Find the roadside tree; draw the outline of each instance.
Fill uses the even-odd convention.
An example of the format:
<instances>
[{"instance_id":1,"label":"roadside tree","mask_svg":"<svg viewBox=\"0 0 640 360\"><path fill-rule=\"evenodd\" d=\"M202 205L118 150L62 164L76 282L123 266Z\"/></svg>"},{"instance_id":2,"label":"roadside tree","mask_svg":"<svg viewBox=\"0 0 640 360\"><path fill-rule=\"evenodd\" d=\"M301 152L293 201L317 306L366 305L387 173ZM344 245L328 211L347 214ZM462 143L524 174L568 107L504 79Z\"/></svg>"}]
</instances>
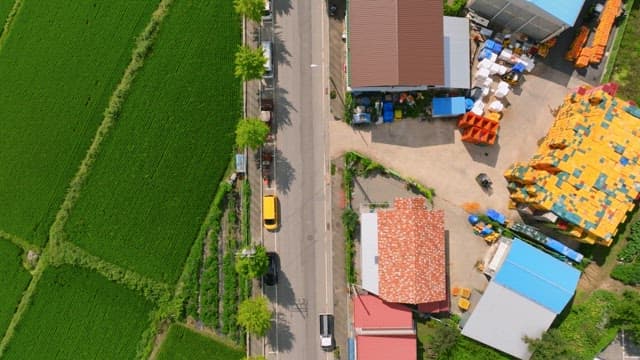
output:
<instances>
[{"instance_id":1,"label":"roadside tree","mask_svg":"<svg viewBox=\"0 0 640 360\"><path fill-rule=\"evenodd\" d=\"M260 297L247 299L242 302L238 307L238 313L237 322L249 333L259 337L264 337L271 326L271 319L272 313L268 307L268 303L265 297L261 296Z\"/></svg>"},{"instance_id":2,"label":"roadside tree","mask_svg":"<svg viewBox=\"0 0 640 360\"><path fill-rule=\"evenodd\" d=\"M267 60L263 53L263 51L261 47L254 49L248 46L240 46L235 55L235 69L234 73L236 77L238 77L244 81L246 81L263 78L262 77L265 71L265 65Z\"/></svg>"},{"instance_id":3,"label":"roadside tree","mask_svg":"<svg viewBox=\"0 0 640 360\"><path fill-rule=\"evenodd\" d=\"M236 12L242 16L246 17L248 19L258 23L261 21L262 14L265 8L265 0L234 0L234 8Z\"/></svg>"},{"instance_id":4,"label":"roadside tree","mask_svg":"<svg viewBox=\"0 0 640 360\"><path fill-rule=\"evenodd\" d=\"M265 247L260 244L253 249L249 248L245 248L243 252L249 255L239 255L235 264L237 272L249 278L257 278L265 274L267 270L269 262Z\"/></svg>"},{"instance_id":5,"label":"roadside tree","mask_svg":"<svg viewBox=\"0 0 640 360\"><path fill-rule=\"evenodd\" d=\"M246 118L239 121L236 128L236 145L241 148L248 147L255 150L256 149L263 145L270 131L269 126L258 118Z\"/></svg>"}]
</instances>

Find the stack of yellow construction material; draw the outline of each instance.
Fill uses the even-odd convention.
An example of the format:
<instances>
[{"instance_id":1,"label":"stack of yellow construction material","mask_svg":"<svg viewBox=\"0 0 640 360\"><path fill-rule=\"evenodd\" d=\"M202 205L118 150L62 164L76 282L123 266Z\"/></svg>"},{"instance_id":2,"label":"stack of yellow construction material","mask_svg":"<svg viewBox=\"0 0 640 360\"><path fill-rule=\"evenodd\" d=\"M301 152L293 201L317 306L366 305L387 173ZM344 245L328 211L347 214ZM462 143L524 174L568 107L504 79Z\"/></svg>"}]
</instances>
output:
<instances>
[{"instance_id":1,"label":"stack of yellow construction material","mask_svg":"<svg viewBox=\"0 0 640 360\"><path fill-rule=\"evenodd\" d=\"M625 220L628 212L632 210L640 193L640 109L627 102L614 97L617 87L609 84L596 88L581 88L569 94L557 113L554 124L541 142L537 151L527 163L516 162L503 174L509 183L511 207L518 204L529 206L533 210L554 213L568 226L567 233L586 243L610 245L617 231L618 225Z\"/></svg>"}]
</instances>

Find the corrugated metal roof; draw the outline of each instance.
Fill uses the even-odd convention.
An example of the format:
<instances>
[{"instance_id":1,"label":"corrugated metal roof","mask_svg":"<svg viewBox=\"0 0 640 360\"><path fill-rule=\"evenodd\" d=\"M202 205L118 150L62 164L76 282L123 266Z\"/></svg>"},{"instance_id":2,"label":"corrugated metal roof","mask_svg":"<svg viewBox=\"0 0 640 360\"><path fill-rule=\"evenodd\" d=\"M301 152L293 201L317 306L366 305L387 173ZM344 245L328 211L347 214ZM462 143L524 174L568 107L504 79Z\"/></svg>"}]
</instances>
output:
<instances>
[{"instance_id":1,"label":"corrugated metal roof","mask_svg":"<svg viewBox=\"0 0 640 360\"><path fill-rule=\"evenodd\" d=\"M462 329L462 334L494 348L522 359L528 359L531 355L528 349L528 345L522 340L523 336L538 338L549 328L556 315L544 307L492 281L488 286Z\"/></svg>"},{"instance_id":2,"label":"corrugated metal roof","mask_svg":"<svg viewBox=\"0 0 640 360\"><path fill-rule=\"evenodd\" d=\"M356 336L357 352L357 360L387 360L392 359L413 360L417 359L417 340L415 336Z\"/></svg>"},{"instance_id":3,"label":"corrugated metal roof","mask_svg":"<svg viewBox=\"0 0 640 360\"><path fill-rule=\"evenodd\" d=\"M584 4L585 0L564 0L560 1L556 0L524 0L529 2L555 17L570 26L574 25L578 16L579 15Z\"/></svg>"},{"instance_id":4,"label":"corrugated metal roof","mask_svg":"<svg viewBox=\"0 0 640 360\"><path fill-rule=\"evenodd\" d=\"M444 59L444 86L448 88L459 88L466 89L470 88L470 49L469 26L469 19L462 17L453 17L445 16L443 19L443 27L444 43L443 47Z\"/></svg>"},{"instance_id":5,"label":"corrugated metal roof","mask_svg":"<svg viewBox=\"0 0 640 360\"><path fill-rule=\"evenodd\" d=\"M393 86L444 85L443 26L443 3L439 0L350 0L349 5L349 53L350 87Z\"/></svg>"},{"instance_id":6,"label":"corrugated metal roof","mask_svg":"<svg viewBox=\"0 0 640 360\"><path fill-rule=\"evenodd\" d=\"M507 257L495 276L494 281L547 308L557 314L561 312L574 294L581 273L574 268L531 246L518 239L514 239Z\"/></svg>"},{"instance_id":7,"label":"corrugated metal roof","mask_svg":"<svg viewBox=\"0 0 640 360\"><path fill-rule=\"evenodd\" d=\"M388 303L373 295L358 295L353 297L354 309L354 328L359 329L413 329L413 315L411 310L404 305L392 303Z\"/></svg>"},{"instance_id":8,"label":"corrugated metal roof","mask_svg":"<svg viewBox=\"0 0 640 360\"><path fill-rule=\"evenodd\" d=\"M379 282L378 269L378 264L377 260L378 256L378 236L377 213L373 212L374 213L364 213L360 215L361 243L361 268L362 288L374 294L379 294L379 290L378 286Z\"/></svg>"}]
</instances>

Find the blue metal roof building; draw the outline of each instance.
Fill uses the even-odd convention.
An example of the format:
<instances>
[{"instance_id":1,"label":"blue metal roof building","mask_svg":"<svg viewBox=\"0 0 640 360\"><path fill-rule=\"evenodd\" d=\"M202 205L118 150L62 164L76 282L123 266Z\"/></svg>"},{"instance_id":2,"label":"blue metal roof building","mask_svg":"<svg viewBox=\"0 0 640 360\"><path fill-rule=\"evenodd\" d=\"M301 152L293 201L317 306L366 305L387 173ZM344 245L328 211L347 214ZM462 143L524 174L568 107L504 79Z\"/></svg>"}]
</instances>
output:
<instances>
[{"instance_id":1,"label":"blue metal roof building","mask_svg":"<svg viewBox=\"0 0 640 360\"><path fill-rule=\"evenodd\" d=\"M537 41L545 41L559 34L570 27L574 26L584 4L585 0L470 0L467 6L477 13L489 20L492 25L506 29L510 32L522 32Z\"/></svg>"},{"instance_id":2,"label":"blue metal roof building","mask_svg":"<svg viewBox=\"0 0 640 360\"><path fill-rule=\"evenodd\" d=\"M509 253L494 278L495 282L535 302L557 314L561 312L573 296L581 273L574 268L531 246L516 238L512 243Z\"/></svg>"},{"instance_id":3,"label":"blue metal roof building","mask_svg":"<svg viewBox=\"0 0 640 360\"><path fill-rule=\"evenodd\" d=\"M528 1L544 11L560 20L564 23L570 26L574 25L585 1L586 0L564 0L560 1L556 0L528 0Z\"/></svg>"},{"instance_id":4,"label":"blue metal roof building","mask_svg":"<svg viewBox=\"0 0 640 360\"><path fill-rule=\"evenodd\" d=\"M523 341L523 337L538 338L549 328L556 317L566 306L573 296L580 276L579 271L546 253L518 239L510 241L505 238L504 242L509 247L505 254L497 251L491 262L499 263L496 273L488 285L477 304L472 305L470 312L462 316L462 334L520 359L528 359L531 355L528 345Z\"/></svg>"}]
</instances>

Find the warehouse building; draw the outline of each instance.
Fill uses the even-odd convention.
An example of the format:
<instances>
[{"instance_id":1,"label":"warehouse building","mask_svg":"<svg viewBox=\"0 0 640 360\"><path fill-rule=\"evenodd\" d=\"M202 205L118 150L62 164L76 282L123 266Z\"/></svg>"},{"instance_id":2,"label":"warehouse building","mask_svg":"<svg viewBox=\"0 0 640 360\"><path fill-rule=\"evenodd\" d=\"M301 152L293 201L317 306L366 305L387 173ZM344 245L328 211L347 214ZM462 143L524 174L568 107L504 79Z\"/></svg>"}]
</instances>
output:
<instances>
[{"instance_id":1,"label":"warehouse building","mask_svg":"<svg viewBox=\"0 0 640 360\"><path fill-rule=\"evenodd\" d=\"M561 1L555 0L471 0L467 7L489 20L491 25L507 29L511 32L519 32L527 35L534 40L543 42L560 34L565 30L574 26L584 4L585 0L565 0Z\"/></svg>"}]
</instances>

